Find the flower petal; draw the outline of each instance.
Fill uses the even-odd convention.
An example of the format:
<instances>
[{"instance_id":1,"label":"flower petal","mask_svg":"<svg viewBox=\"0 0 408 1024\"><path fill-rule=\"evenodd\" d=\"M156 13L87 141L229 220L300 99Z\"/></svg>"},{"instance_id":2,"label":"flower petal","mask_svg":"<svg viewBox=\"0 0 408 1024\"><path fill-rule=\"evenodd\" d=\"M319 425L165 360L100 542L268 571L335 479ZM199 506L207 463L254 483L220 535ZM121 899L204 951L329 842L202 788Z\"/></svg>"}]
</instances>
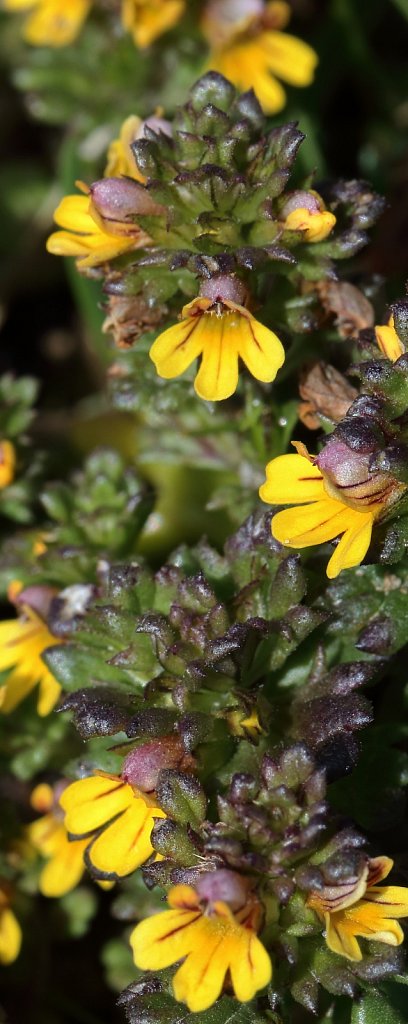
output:
<instances>
[{"instance_id":1,"label":"flower petal","mask_svg":"<svg viewBox=\"0 0 408 1024\"><path fill-rule=\"evenodd\" d=\"M352 516L357 513L334 499L326 497L311 504L285 510L278 513L272 519L272 533L275 539L284 544L294 547L305 547L326 542L336 537L347 529L350 522L354 523Z\"/></svg>"},{"instance_id":2,"label":"flower petal","mask_svg":"<svg viewBox=\"0 0 408 1024\"><path fill-rule=\"evenodd\" d=\"M325 936L327 945L333 952L343 956L350 960L359 961L362 959L362 953L358 942L352 928L350 928L345 918L345 911L340 911L337 913L331 914L327 913L325 916L326 930Z\"/></svg>"},{"instance_id":3,"label":"flower petal","mask_svg":"<svg viewBox=\"0 0 408 1024\"><path fill-rule=\"evenodd\" d=\"M285 361L285 351L277 335L250 315L246 318L241 316L242 323L238 343L238 353L250 372L257 380L268 383L274 380L278 371Z\"/></svg>"},{"instance_id":4,"label":"flower petal","mask_svg":"<svg viewBox=\"0 0 408 1024\"><path fill-rule=\"evenodd\" d=\"M97 837L88 849L89 863L99 872L119 878L124 877L134 871L150 857L153 852L153 848L150 839L155 817L165 818L165 814L160 809L147 806L144 800L134 796L131 805Z\"/></svg>"},{"instance_id":5,"label":"flower petal","mask_svg":"<svg viewBox=\"0 0 408 1024\"><path fill-rule=\"evenodd\" d=\"M146 179L139 171L131 147L132 142L137 138L138 132L142 123L141 118L135 115L130 115L122 124L119 137L111 142L108 149L107 158L107 162L104 174L105 177L118 177L121 175L126 175L144 183Z\"/></svg>"},{"instance_id":6,"label":"flower petal","mask_svg":"<svg viewBox=\"0 0 408 1024\"><path fill-rule=\"evenodd\" d=\"M50 713L54 708L61 694L61 686L44 665L45 669L39 684L39 693L37 705L37 710L40 717L44 717Z\"/></svg>"},{"instance_id":7,"label":"flower petal","mask_svg":"<svg viewBox=\"0 0 408 1024\"><path fill-rule=\"evenodd\" d=\"M185 0L122 0L122 21L124 28L132 33L137 46L141 48L148 47L159 36L173 27L182 15L185 7Z\"/></svg>"},{"instance_id":8,"label":"flower petal","mask_svg":"<svg viewBox=\"0 0 408 1024\"><path fill-rule=\"evenodd\" d=\"M53 814L49 812L27 826L27 834L30 842L39 852L45 856L51 856L59 849L61 836L61 830L66 835L63 823L57 820Z\"/></svg>"},{"instance_id":9,"label":"flower petal","mask_svg":"<svg viewBox=\"0 0 408 1024\"><path fill-rule=\"evenodd\" d=\"M39 881L40 892L46 897L57 898L72 890L79 882L85 870L84 855L88 840L69 841L65 828L61 825L61 831L59 837L59 847L42 870Z\"/></svg>"},{"instance_id":10,"label":"flower petal","mask_svg":"<svg viewBox=\"0 0 408 1024\"><path fill-rule=\"evenodd\" d=\"M299 504L313 502L325 497L325 493L321 471L300 454L290 454L277 457L269 462L266 468L266 482L259 488L259 494L262 500L270 504L289 504L294 503Z\"/></svg>"},{"instance_id":11,"label":"flower petal","mask_svg":"<svg viewBox=\"0 0 408 1024\"><path fill-rule=\"evenodd\" d=\"M30 799L30 803L32 808L43 815L52 809L54 802L54 792L52 787L46 783L39 783L32 791Z\"/></svg>"},{"instance_id":12,"label":"flower petal","mask_svg":"<svg viewBox=\"0 0 408 1024\"><path fill-rule=\"evenodd\" d=\"M68 832L73 835L82 836L89 834L108 822L132 803L134 796L132 788L119 777L106 775L95 775L77 781L68 786L63 792L60 798L60 804L66 814L65 825Z\"/></svg>"},{"instance_id":13,"label":"flower petal","mask_svg":"<svg viewBox=\"0 0 408 1024\"><path fill-rule=\"evenodd\" d=\"M335 577L344 569L350 568L360 564L363 560L368 550L370 544L373 524L373 517L371 513L361 513L352 509L348 509L348 519L349 525L329 561L327 568L327 575L330 579Z\"/></svg>"},{"instance_id":14,"label":"flower petal","mask_svg":"<svg viewBox=\"0 0 408 1024\"><path fill-rule=\"evenodd\" d=\"M47 240L46 245L47 251L53 255L83 257L78 262L79 267L91 267L96 266L115 258L128 250L138 248L145 236L141 233L138 237L134 236L114 236L103 232L94 225L95 229L93 234L83 235L72 234L67 231L58 231L51 234Z\"/></svg>"},{"instance_id":15,"label":"flower petal","mask_svg":"<svg viewBox=\"0 0 408 1024\"><path fill-rule=\"evenodd\" d=\"M7 907L0 912L0 963L7 964L15 960L19 953L22 940L22 935L20 926L13 912Z\"/></svg>"},{"instance_id":16,"label":"flower petal","mask_svg":"<svg viewBox=\"0 0 408 1024\"><path fill-rule=\"evenodd\" d=\"M240 89L244 91L253 88L266 113L274 113L282 109L285 104L286 96L284 89L276 79L269 74L268 62L258 45L257 41L249 42L242 44L232 44L220 50L214 50L210 55L208 67L222 74L231 80Z\"/></svg>"},{"instance_id":17,"label":"flower petal","mask_svg":"<svg viewBox=\"0 0 408 1024\"><path fill-rule=\"evenodd\" d=\"M200 326L203 340L202 349L202 362L194 383L195 389L198 395L205 400L216 401L228 398L235 392L238 382L238 347L241 330L237 323L241 324L242 318L240 314L228 313L218 317L210 313L203 315L200 319Z\"/></svg>"},{"instance_id":18,"label":"flower petal","mask_svg":"<svg viewBox=\"0 0 408 1024\"><path fill-rule=\"evenodd\" d=\"M396 361L404 352L404 348L393 325L388 324L374 327L375 335L378 346L382 353L392 362Z\"/></svg>"},{"instance_id":19,"label":"flower petal","mask_svg":"<svg viewBox=\"0 0 408 1024\"><path fill-rule=\"evenodd\" d=\"M131 934L130 941L136 966L143 970L159 970L170 966L191 951L196 941L196 923L201 922L202 916L200 909L194 910L168 910L145 919L137 925Z\"/></svg>"},{"instance_id":20,"label":"flower petal","mask_svg":"<svg viewBox=\"0 0 408 1024\"><path fill-rule=\"evenodd\" d=\"M191 1012L197 1012L204 1011L214 1003L221 993L226 972L228 968L231 954L229 937L222 934L211 919L202 917L196 928L194 949L189 953L186 959L175 975L173 981L173 988L175 997L178 1001L185 1002Z\"/></svg>"},{"instance_id":21,"label":"flower petal","mask_svg":"<svg viewBox=\"0 0 408 1024\"><path fill-rule=\"evenodd\" d=\"M375 858L371 858L369 862L369 868L367 882L367 889L378 884L378 882L389 876L395 862L390 858L385 856L380 856Z\"/></svg>"},{"instance_id":22,"label":"flower petal","mask_svg":"<svg viewBox=\"0 0 408 1024\"><path fill-rule=\"evenodd\" d=\"M33 627L32 623L23 621L18 619L6 620L0 623L0 671L15 665L19 662L23 646L30 641L30 639L33 634Z\"/></svg>"},{"instance_id":23,"label":"flower petal","mask_svg":"<svg viewBox=\"0 0 408 1024\"><path fill-rule=\"evenodd\" d=\"M270 982L272 975L272 966L270 958L266 950L254 932L250 929L242 929L242 933L237 940L230 963L230 968L232 983L237 999L243 1002L251 1000L255 995L257 991L265 987Z\"/></svg>"},{"instance_id":24,"label":"flower petal","mask_svg":"<svg viewBox=\"0 0 408 1024\"><path fill-rule=\"evenodd\" d=\"M149 355L155 365L157 373L165 379L173 378L183 373L202 352L204 341L203 333L201 329L201 317L194 316L185 319L169 328L160 334L151 347Z\"/></svg>"},{"instance_id":25,"label":"flower petal","mask_svg":"<svg viewBox=\"0 0 408 1024\"><path fill-rule=\"evenodd\" d=\"M297 208L289 213L286 217L284 223L284 228L287 230L303 231L304 240L310 243L316 243L324 240L332 230L336 223L336 216L329 211L312 212L305 208Z\"/></svg>"},{"instance_id":26,"label":"flower petal","mask_svg":"<svg viewBox=\"0 0 408 1024\"><path fill-rule=\"evenodd\" d=\"M311 84L318 61L317 54L306 42L291 35L277 31L268 31L261 34L258 41L258 45L267 58L270 71L289 84L299 87L304 87Z\"/></svg>"},{"instance_id":27,"label":"flower petal","mask_svg":"<svg viewBox=\"0 0 408 1024\"><path fill-rule=\"evenodd\" d=\"M74 194L65 196L61 201L54 212L54 218L55 222L58 226L67 230L84 234L94 234L97 226L89 211L90 200L88 195L78 195Z\"/></svg>"},{"instance_id":28,"label":"flower petal","mask_svg":"<svg viewBox=\"0 0 408 1024\"><path fill-rule=\"evenodd\" d=\"M53 46L58 47L70 44L78 34L91 6L91 0L50 0L43 0L36 11L28 18L24 28L24 37L30 44L40 46Z\"/></svg>"},{"instance_id":29,"label":"flower petal","mask_svg":"<svg viewBox=\"0 0 408 1024\"><path fill-rule=\"evenodd\" d=\"M197 895L193 887L185 884L180 884L171 888L167 896L167 900L170 907L176 909L186 909L190 910L197 909L199 904Z\"/></svg>"},{"instance_id":30,"label":"flower petal","mask_svg":"<svg viewBox=\"0 0 408 1024\"><path fill-rule=\"evenodd\" d=\"M38 681L35 674L31 675L25 673L16 668L8 677L5 685L0 688L0 710L2 714L10 714L15 708L35 687Z\"/></svg>"},{"instance_id":31,"label":"flower petal","mask_svg":"<svg viewBox=\"0 0 408 1024\"><path fill-rule=\"evenodd\" d=\"M345 926L349 932L373 941L380 941L390 945L398 945L402 943L404 938L402 928L393 918L388 905L377 904L373 902L369 902L365 899L347 910L340 912L345 917Z\"/></svg>"},{"instance_id":32,"label":"flower petal","mask_svg":"<svg viewBox=\"0 0 408 1024\"><path fill-rule=\"evenodd\" d=\"M408 888L396 886L382 886L378 887L370 886L365 895L365 900L375 904L377 907L381 908L385 917L390 918L398 918L408 916Z\"/></svg>"}]
</instances>

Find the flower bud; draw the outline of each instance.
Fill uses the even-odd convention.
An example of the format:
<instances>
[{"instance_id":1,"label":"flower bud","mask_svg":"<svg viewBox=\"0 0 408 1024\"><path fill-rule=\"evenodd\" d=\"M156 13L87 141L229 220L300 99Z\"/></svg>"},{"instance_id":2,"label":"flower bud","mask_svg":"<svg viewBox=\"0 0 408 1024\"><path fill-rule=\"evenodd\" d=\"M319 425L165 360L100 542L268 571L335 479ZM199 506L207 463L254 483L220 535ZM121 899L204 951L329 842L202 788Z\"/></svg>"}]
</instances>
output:
<instances>
[{"instance_id":1,"label":"flower bud","mask_svg":"<svg viewBox=\"0 0 408 1024\"><path fill-rule=\"evenodd\" d=\"M16 455L14 447L12 443L6 440L0 441L0 489L8 486L13 481L14 477L16 461Z\"/></svg>"},{"instance_id":2,"label":"flower bud","mask_svg":"<svg viewBox=\"0 0 408 1024\"><path fill-rule=\"evenodd\" d=\"M219 303L232 302L238 305L244 305L247 297L247 289L241 280L234 275L230 274L215 274L208 279L203 281L200 288L200 296L210 299L214 304Z\"/></svg>"},{"instance_id":3,"label":"flower bud","mask_svg":"<svg viewBox=\"0 0 408 1024\"><path fill-rule=\"evenodd\" d=\"M250 887L250 881L237 873L226 869L221 869L201 875L195 886L198 895L200 899L212 903L219 901L225 902L230 906L232 910L237 910L244 906L247 900Z\"/></svg>"},{"instance_id":4,"label":"flower bud","mask_svg":"<svg viewBox=\"0 0 408 1024\"><path fill-rule=\"evenodd\" d=\"M263 0L210 0L206 9L206 15L218 22L228 24L231 28L235 28L238 23L249 18L261 16L263 12L264 5Z\"/></svg>"},{"instance_id":5,"label":"flower bud","mask_svg":"<svg viewBox=\"0 0 408 1024\"><path fill-rule=\"evenodd\" d=\"M396 492L402 488L387 474L381 471L375 472L370 471L370 462L373 451L372 447L365 451L359 451L351 448L342 441L333 436L328 442L323 450L317 457L315 461L323 473L325 488L328 494L332 497L343 502L358 511L364 511L375 505L381 506L395 500Z\"/></svg>"},{"instance_id":6,"label":"flower bud","mask_svg":"<svg viewBox=\"0 0 408 1024\"><path fill-rule=\"evenodd\" d=\"M91 202L90 211L96 222L110 233L122 235L132 233L137 228L136 221L137 217L143 215L159 215L164 209L154 201L147 190L138 181L125 177L112 177L98 180L90 186L90 192Z\"/></svg>"},{"instance_id":7,"label":"flower bud","mask_svg":"<svg viewBox=\"0 0 408 1024\"><path fill-rule=\"evenodd\" d=\"M193 767L194 760L185 752L182 742L178 736L167 735L169 736L159 737L135 747L125 758L121 774L124 781L144 792L149 793L156 789L159 775L162 770L179 768L184 769Z\"/></svg>"},{"instance_id":8,"label":"flower bud","mask_svg":"<svg viewBox=\"0 0 408 1024\"><path fill-rule=\"evenodd\" d=\"M9 591L10 598L17 607L27 606L33 610L41 619L46 620L50 609L51 603L58 591L51 586L34 584L13 592Z\"/></svg>"},{"instance_id":9,"label":"flower bud","mask_svg":"<svg viewBox=\"0 0 408 1024\"><path fill-rule=\"evenodd\" d=\"M172 137L172 127L169 121L155 114L142 121L141 122L135 136L135 140L146 138L146 133L145 128L149 129L158 134L161 133L169 137Z\"/></svg>"},{"instance_id":10,"label":"flower bud","mask_svg":"<svg viewBox=\"0 0 408 1024\"><path fill-rule=\"evenodd\" d=\"M319 242L324 240L337 222L334 214L326 210L322 199L316 191L296 190L288 196L280 212L285 230L296 231L302 231L306 242Z\"/></svg>"}]
</instances>

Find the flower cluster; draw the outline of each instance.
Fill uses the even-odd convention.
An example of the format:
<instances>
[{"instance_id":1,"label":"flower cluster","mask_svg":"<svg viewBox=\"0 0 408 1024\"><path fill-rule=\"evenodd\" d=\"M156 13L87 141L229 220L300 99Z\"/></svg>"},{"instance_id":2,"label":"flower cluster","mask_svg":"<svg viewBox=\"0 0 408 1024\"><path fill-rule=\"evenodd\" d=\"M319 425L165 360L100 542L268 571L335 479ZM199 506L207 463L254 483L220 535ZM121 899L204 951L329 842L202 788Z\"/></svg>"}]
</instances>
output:
<instances>
[{"instance_id":1,"label":"flower cluster","mask_svg":"<svg viewBox=\"0 0 408 1024\"><path fill-rule=\"evenodd\" d=\"M74 42L91 10L94 0L4 0L3 7L10 12L30 12L23 26L24 37L29 44L36 46L64 47ZM123 28L131 33L137 46L142 48L150 45L155 39L174 25L182 14L184 7L184 0L123 0L121 7L121 19Z\"/></svg>"},{"instance_id":2,"label":"flower cluster","mask_svg":"<svg viewBox=\"0 0 408 1024\"><path fill-rule=\"evenodd\" d=\"M402 920L408 916L408 888L387 882L395 863L385 855L371 855L362 828L379 844L372 822L378 805L398 825L398 785L407 779L402 730L398 750L390 750L387 721L380 733L380 763L373 754L378 700L368 695L406 641L408 434L408 301L395 301L380 322L367 295L340 277L334 262L358 253L383 204L364 181L320 185L291 176L302 135L294 124L271 127L254 93L238 93L223 71L245 88L252 72L265 110L283 105L283 91L270 72L298 86L309 82L316 60L308 47L281 32L289 16L286 3L251 0L210 0L201 19L216 69L204 74L171 120L161 110L144 120L131 114L109 146L105 176L61 200L47 247L50 254L75 257L80 274L103 283L106 321L118 348L108 374L119 398L114 418L99 411L86 427L118 448L93 450L67 481L43 482L39 499L45 512L33 530L21 530L0 563L16 615L0 623L0 713L10 714L39 686L38 710L26 699L31 732L21 751L5 736L5 801L16 803L0 884L0 961L13 962L20 949L20 903L14 900L14 879L23 876L21 891L60 900L68 916L88 884L126 922L135 969L147 973L120 996L131 1023L172 1021L197 1012L202 1020L235 1018L234 1000L247 1005L248 1022L310 1014L332 1016L332 995L359 997L365 985L401 975ZM123 3L123 21L141 47L188 15L187 4ZM25 446L1 423L0 498L16 485ZM174 520L178 502L195 545L164 540L165 564L159 562L163 523ZM340 339L338 368L320 357ZM219 523L225 510L226 526L208 539L211 512ZM293 371L299 379L300 405L287 386ZM325 581L321 546L331 544ZM183 490L185 465L194 477L191 490ZM353 384L342 376L349 356ZM71 8L85 18L90 4ZM399 694L400 663L392 685ZM39 0L33 21L46 11ZM361 812L360 789L369 795Z\"/></svg>"},{"instance_id":3,"label":"flower cluster","mask_svg":"<svg viewBox=\"0 0 408 1024\"><path fill-rule=\"evenodd\" d=\"M254 87L266 113L278 112L285 104L286 96L279 79L294 87L306 87L312 82L317 63L317 55L307 43L283 31L290 20L291 8L284 0L204 0L192 21L185 0L120 0L120 19L122 30L128 32L139 49L151 47L161 36L178 25L181 32L190 33L192 28L199 29L203 44L208 43L207 68L222 73L244 91ZM28 16L23 23L23 34L26 41L35 46L64 47L74 42L92 9L102 5L96 0L3 0L4 9L11 12L27 12Z\"/></svg>"},{"instance_id":4,"label":"flower cluster","mask_svg":"<svg viewBox=\"0 0 408 1024\"><path fill-rule=\"evenodd\" d=\"M118 139L111 144L104 178L83 189L87 196L65 196L55 213L56 223L64 229L51 234L46 247L56 255L76 255L79 270L91 268L105 278L113 315L106 320L115 326L115 303L121 301L121 330L130 345L133 333L126 331L126 296L131 317L134 298L151 287L149 308L157 306L164 286L177 317L176 295L181 291L191 298L182 308L179 322L158 335L149 353L160 376L169 379L182 375L200 357L201 365L195 381L196 392L203 398L214 402L230 397L237 389L240 360L258 381L271 384L284 360L284 347L272 325L261 320L252 312L265 303L265 295L259 294L263 274L270 275L272 263L293 282L294 293L301 291L302 259L328 271L327 256L357 250L363 242L358 231L344 232L331 240L338 218L315 189L284 190L302 137L292 124L269 132L256 99L237 95L228 81L212 71L195 86L190 103L180 110L173 124L155 115L142 122L135 116L126 119ZM215 109L211 129L202 123L209 103ZM241 144L245 139L248 154L244 158ZM190 211L186 222L186 203Z\"/></svg>"}]
</instances>

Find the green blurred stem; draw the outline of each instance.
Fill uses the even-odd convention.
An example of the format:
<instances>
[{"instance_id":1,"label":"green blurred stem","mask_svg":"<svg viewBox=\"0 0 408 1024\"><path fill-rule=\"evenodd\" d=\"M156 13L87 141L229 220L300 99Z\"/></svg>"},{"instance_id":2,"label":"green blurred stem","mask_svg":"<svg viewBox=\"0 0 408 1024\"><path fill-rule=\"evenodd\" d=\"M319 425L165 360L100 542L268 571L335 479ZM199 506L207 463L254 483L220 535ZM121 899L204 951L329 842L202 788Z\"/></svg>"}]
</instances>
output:
<instances>
[{"instance_id":1,"label":"green blurred stem","mask_svg":"<svg viewBox=\"0 0 408 1024\"><path fill-rule=\"evenodd\" d=\"M394 4L404 17L408 20L408 0L393 0Z\"/></svg>"}]
</instances>

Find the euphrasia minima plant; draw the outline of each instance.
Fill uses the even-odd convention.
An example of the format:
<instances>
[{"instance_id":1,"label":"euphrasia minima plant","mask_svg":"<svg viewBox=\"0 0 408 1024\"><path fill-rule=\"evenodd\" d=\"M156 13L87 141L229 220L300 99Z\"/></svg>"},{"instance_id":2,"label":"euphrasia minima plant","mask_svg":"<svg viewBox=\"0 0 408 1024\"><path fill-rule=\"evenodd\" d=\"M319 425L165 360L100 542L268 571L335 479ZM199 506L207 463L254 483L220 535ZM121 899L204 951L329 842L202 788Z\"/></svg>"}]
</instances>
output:
<instances>
[{"instance_id":1,"label":"euphrasia minima plant","mask_svg":"<svg viewBox=\"0 0 408 1024\"><path fill-rule=\"evenodd\" d=\"M30 782L24 815L12 817L0 898L0 956L6 964L19 955L26 907L18 905L18 880L27 877L44 897L62 900L89 876L98 894L129 927L119 948L132 950L134 978L118 1000L130 1024L322 1021L369 1021L367 1007L388 1008L388 986L404 979L402 947L408 896L396 835L404 809L398 794L407 776L399 717L404 676L397 656L405 641L408 525L408 306L404 298L376 311L363 289L345 278L344 261L355 260L384 204L365 181L319 183L301 176L295 161L304 136L295 123L270 126L253 92L241 93L216 70L200 79L172 120L157 112L145 121L132 114L110 146L105 176L61 200L47 250L76 260L79 273L102 283L114 411L109 425L98 422L101 445L66 482L40 483L41 515L26 490L27 524L4 549L1 568L14 611L1 625L1 712L10 725L27 702L39 748L15 753L11 737L5 745L12 769ZM18 519L12 490L24 475L24 440L4 419L1 486L7 514ZM397 711L393 729L381 710L390 688Z\"/></svg>"}]
</instances>

